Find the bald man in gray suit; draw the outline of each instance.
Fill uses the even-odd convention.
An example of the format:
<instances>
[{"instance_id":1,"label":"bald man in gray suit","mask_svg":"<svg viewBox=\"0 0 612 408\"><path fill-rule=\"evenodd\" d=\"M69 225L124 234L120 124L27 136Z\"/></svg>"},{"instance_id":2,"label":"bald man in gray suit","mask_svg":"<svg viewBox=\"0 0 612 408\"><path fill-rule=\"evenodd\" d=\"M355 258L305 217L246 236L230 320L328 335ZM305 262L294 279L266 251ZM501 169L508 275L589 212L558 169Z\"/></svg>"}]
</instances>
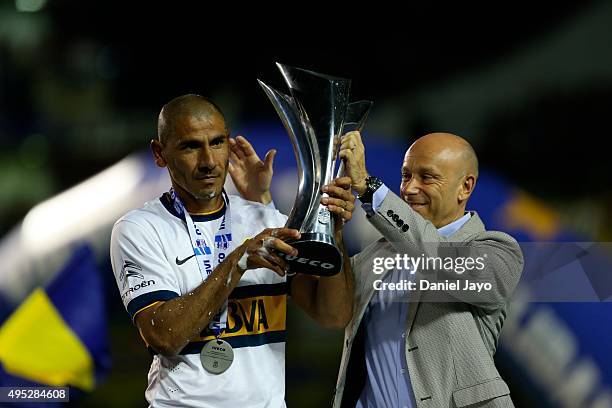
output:
<instances>
[{"instance_id":1,"label":"bald man in gray suit","mask_svg":"<svg viewBox=\"0 0 612 408\"><path fill-rule=\"evenodd\" d=\"M493 359L502 325L506 315L506 303L517 285L523 268L523 258L518 243L505 233L486 230L476 212L466 210L466 205L478 179L478 161L473 148L461 137L446 133L434 133L421 137L407 150L402 167L401 198L394 194L378 179L368 173L365 164L365 151L359 132L351 132L343 137L339 155L345 162L346 174L351 177L352 186L368 215L368 220L384 237L351 259L354 282L352 318L345 330L344 348L334 400L334 407L440 407L513 407L508 387L497 371ZM385 254L441 255L443 247L465 251L474 257L486 257L486 265L478 274L479 281L489 283L491 289L480 293L473 291L442 291L448 297L431 297L431 292L419 289L406 291L376 291L384 284L400 282L406 272L391 268L380 274L373 273L373 259Z\"/></svg>"}]
</instances>

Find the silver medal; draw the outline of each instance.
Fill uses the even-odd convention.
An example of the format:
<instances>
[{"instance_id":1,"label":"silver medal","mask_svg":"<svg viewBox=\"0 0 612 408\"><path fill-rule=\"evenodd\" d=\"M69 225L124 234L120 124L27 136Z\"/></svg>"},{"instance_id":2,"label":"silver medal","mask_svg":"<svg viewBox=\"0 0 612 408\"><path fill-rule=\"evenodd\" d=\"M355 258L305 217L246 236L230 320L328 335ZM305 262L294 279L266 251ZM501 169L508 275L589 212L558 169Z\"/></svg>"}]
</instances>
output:
<instances>
[{"instance_id":1,"label":"silver medal","mask_svg":"<svg viewBox=\"0 0 612 408\"><path fill-rule=\"evenodd\" d=\"M223 340L219 339L215 339L206 343L203 347L200 354L201 363L205 370L213 374L220 374L226 371L232 364L234 357L234 353L230 344Z\"/></svg>"}]
</instances>

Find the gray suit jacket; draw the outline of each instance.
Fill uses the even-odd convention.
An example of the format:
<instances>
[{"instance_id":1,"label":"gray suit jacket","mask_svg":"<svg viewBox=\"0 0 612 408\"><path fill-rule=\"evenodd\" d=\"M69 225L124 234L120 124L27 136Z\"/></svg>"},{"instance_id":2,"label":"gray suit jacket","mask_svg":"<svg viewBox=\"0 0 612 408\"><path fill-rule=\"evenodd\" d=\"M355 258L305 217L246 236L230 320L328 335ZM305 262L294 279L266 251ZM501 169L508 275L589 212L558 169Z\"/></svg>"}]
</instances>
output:
<instances>
[{"instance_id":1,"label":"gray suit jacket","mask_svg":"<svg viewBox=\"0 0 612 408\"><path fill-rule=\"evenodd\" d=\"M463 248L469 247L470 256L487 256L486 268L478 275L494 286L485 300L453 292L453 302L426 302L429 293L416 291L411 293L406 326L406 358L416 403L419 408L434 407L464 407L468 406L489 407L513 407L506 383L501 379L492 359L506 313L506 303L517 285L523 268L523 257L518 243L510 236L501 232L487 231L476 213L454 234L446 238L439 235L435 226L423 218L393 193L389 192L379 209L369 220L384 237L351 259L355 277L354 314L345 331L344 347L334 400L334 407L354 407L365 382L364 342L362 318L374 293L373 282L383 276L372 273L372 257L387 253L392 256L396 253L424 253L430 256L437 255L436 248L454 243Z\"/></svg>"}]
</instances>

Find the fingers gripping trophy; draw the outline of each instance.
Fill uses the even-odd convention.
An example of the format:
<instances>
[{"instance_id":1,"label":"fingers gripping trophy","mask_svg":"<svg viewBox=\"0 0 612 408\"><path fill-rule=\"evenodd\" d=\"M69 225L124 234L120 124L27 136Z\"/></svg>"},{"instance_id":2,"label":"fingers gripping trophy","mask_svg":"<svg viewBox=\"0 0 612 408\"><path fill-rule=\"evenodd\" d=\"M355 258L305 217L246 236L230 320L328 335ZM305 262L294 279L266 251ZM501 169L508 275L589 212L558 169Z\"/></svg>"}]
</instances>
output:
<instances>
[{"instance_id":1,"label":"fingers gripping trophy","mask_svg":"<svg viewBox=\"0 0 612 408\"><path fill-rule=\"evenodd\" d=\"M341 135L348 131L361 130L373 102L365 101L349 103L350 80L326 75L277 63L289 90L289 95L281 92L260 81L259 82L283 122L292 143L297 162L299 183L295 201L285 227L300 230L301 238L289 244L298 250L298 256L281 254L288 264L291 272L323 276L336 275L342 268L342 256L334 238L334 219L327 208L321 204L322 193L321 188L332 181L335 173L339 142ZM342 167L337 172L341 175Z\"/></svg>"}]
</instances>

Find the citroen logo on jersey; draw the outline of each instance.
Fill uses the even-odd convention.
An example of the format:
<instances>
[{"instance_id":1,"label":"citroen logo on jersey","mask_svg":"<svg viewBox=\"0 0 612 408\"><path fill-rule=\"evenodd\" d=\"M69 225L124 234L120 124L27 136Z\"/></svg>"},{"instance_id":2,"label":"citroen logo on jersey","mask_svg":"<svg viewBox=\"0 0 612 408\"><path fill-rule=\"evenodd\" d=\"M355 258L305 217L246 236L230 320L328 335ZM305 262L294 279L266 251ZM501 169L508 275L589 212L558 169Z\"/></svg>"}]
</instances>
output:
<instances>
[{"instance_id":1,"label":"citroen logo on jersey","mask_svg":"<svg viewBox=\"0 0 612 408\"><path fill-rule=\"evenodd\" d=\"M128 271L126 274L126 278L133 277L137 277L141 279L142 280L144 280L144 275L138 272L132 271Z\"/></svg>"},{"instance_id":2,"label":"citroen logo on jersey","mask_svg":"<svg viewBox=\"0 0 612 408\"><path fill-rule=\"evenodd\" d=\"M144 275L138 271L142 271L142 267L134 262L129 260L125 260L122 269L120 276L120 280L122 281L123 288L125 288L128 282L128 277L137 277L144 281Z\"/></svg>"},{"instance_id":3,"label":"citroen logo on jersey","mask_svg":"<svg viewBox=\"0 0 612 408\"><path fill-rule=\"evenodd\" d=\"M188 261L190 259L195 256L195 253L190 256L181 260L179 260L178 255L175 260L176 264L180 266L181 265Z\"/></svg>"}]
</instances>

